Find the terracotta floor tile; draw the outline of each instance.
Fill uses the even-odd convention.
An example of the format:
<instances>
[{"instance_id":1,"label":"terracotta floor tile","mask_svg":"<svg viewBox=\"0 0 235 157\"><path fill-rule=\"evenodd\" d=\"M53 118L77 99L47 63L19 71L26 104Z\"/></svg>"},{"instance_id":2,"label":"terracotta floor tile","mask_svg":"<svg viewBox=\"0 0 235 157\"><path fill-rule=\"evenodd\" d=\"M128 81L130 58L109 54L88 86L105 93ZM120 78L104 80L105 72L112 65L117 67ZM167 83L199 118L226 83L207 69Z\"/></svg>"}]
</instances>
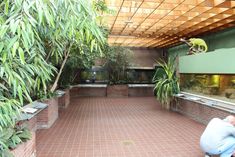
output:
<instances>
[{"instance_id":1,"label":"terracotta floor tile","mask_svg":"<svg viewBox=\"0 0 235 157\"><path fill-rule=\"evenodd\" d=\"M155 98L147 97L143 97L139 98L78 98L71 101L69 108L60 111L59 118L55 124L49 130L41 130L37 132L37 157L190 157L202 157L203 155L199 147L199 138L205 126L177 113L166 111L161 109Z\"/></svg>"}]
</instances>

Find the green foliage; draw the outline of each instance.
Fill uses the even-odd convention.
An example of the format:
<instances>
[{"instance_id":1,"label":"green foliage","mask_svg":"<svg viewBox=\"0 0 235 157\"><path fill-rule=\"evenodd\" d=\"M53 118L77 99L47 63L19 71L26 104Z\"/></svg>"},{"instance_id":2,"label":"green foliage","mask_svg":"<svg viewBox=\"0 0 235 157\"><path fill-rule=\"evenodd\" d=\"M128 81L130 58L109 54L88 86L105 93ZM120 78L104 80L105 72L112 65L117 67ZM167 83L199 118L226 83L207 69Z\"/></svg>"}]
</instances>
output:
<instances>
[{"instance_id":1,"label":"green foliage","mask_svg":"<svg viewBox=\"0 0 235 157\"><path fill-rule=\"evenodd\" d=\"M43 100L52 98L56 96L56 92L51 92L49 91L45 93L42 91L38 91L36 94L36 96L35 94L33 98L36 100L38 100L43 101Z\"/></svg>"},{"instance_id":2,"label":"green foliage","mask_svg":"<svg viewBox=\"0 0 235 157\"><path fill-rule=\"evenodd\" d=\"M15 121L16 119L19 115L20 111L19 112L20 106L20 102L18 102L18 101L14 99L10 99L2 97L1 96L0 105L0 131L1 131L5 128L9 126L13 127L15 125Z\"/></svg>"},{"instance_id":3,"label":"green foliage","mask_svg":"<svg viewBox=\"0 0 235 157\"><path fill-rule=\"evenodd\" d=\"M90 1L85 1L77 0L79 1L69 0L61 0L58 2L54 2L52 12L51 19L53 24L51 28L45 27L43 31L40 31L40 36L44 37L43 41L44 41L47 48L48 53L49 57L53 57L57 63L64 57L64 54L69 47L72 47L71 50L78 49L82 53L84 53L84 47L87 48L88 46L91 51L94 49L100 50L100 43L104 42L105 40L103 36L102 32L96 22L96 12L92 9L91 5L92 5Z\"/></svg>"},{"instance_id":4,"label":"green foliage","mask_svg":"<svg viewBox=\"0 0 235 157\"><path fill-rule=\"evenodd\" d=\"M103 16L104 12L106 14L114 14L115 12L115 11L109 8L108 7L105 2L105 0L95 0L93 4L94 10L98 13L97 20L97 22L98 20L100 24L104 24Z\"/></svg>"},{"instance_id":5,"label":"green foliage","mask_svg":"<svg viewBox=\"0 0 235 157\"><path fill-rule=\"evenodd\" d=\"M31 138L31 134L29 130L23 126L18 126L14 128L12 127L10 127L6 128L1 131L0 132L0 156L3 157L9 157L14 156L10 153L10 149L13 149L17 147L17 145L30 139Z\"/></svg>"},{"instance_id":6,"label":"green foliage","mask_svg":"<svg viewBox=\"0 0 235 157\"><path fill-rule=\"evenodd\" d=\"M97 54L99 53L94 53L86 52L88 53L83 53L79 55L79 52L75 52L77 53L72 55L71 56L66 63L60 79L59 84L60 87L64 88L77 82L73 82L76 81L75 79L78 74L80 70L78 69L90 69L94 63L95 59L100 56ZM75 53L74 51L73 53Z\"/></svg>"},{"instance_id":7,"label":"green foliage","mask_svg":"<svg viewBox=\"0 0 235 157\"><path fill-rule=\"evenodd\" d=\"M44 37L45 44L47 48L48 54L46 58L48 62L54 65L60 64L58 67L59 71L53 84L50 90L52 92L57 88L57 84L60 78L67 61L70 58L75 58L77 63L82 60L89 59L96 55L92 54L95 53L102 54L102 45L105 43L106 39L103 34L104 33L100 26L97 24L96 17L98 16L94 9L93 9L91 1L83 1L65 0L61 0L60 3L55 3L55 8L56 15L53 15L53 22L56 25L50 29L46 28L42 31L40 31L40 36Z\"/></svg>"},{"instance_id":8,"label":"green foliage","mask_svg":"<svg viewBox=\"0 0 235 157\"><path fill-rule=\"evenodd\" d=\"M9 127L13 127L18 116L20 112L20 107L26 102L31 101L31 95L34 91L43 90L45 91L47 87L47 82L51 79L53 70L55 70L54 67L46 63L44 59L45 54L44 46L41 39L38 35L38 29L40 25L37 18L38 16L37 5L35 1L19 0L5 0L0 2L0 88L0 131Z\"/></svg>"},{"instance_id":9,"label":"green foliage","mask_svg":"<svg viewBox=\"0 0 235 157\"><path fill-rule=\"evenodd\" d=\"M93 1L73 0L60 0L56 1L52 0L41 1L23 0L4 0L0 2L0 132L11 127L14 127L20 112L20 108L24 103L32 101L35 95L41 97L48 96L48 88L54 79L53 78L57 69L54 67L61 63L65 63L70 54L71 50L78 49L79 51L78 55L85 53L84 48L89 48L89 51L93 52L95 51L101 54L102 43L104 43L105 39L102 31L96 22L96 17L97 15L93 7ZM19 143L19 139L14 136L12 145ZM7 144L1 141L2 146ZM61 71L60 69L58 74L60 77Z\"/></svg>"},{"instance_id":10,"label":"green foliage","mask_svg":"<svg viewBox=\"0 0 235 157\"><path fill-rule=\"evenodd\" d=\"M94 48L92 52L89 46L90 45L83 45L83 50L81 53L80 49L76 48L71 50L70 55L66 63L64 68L59 82L59 86L63 88L64 88L72 84L76 83L75 77L78 75L79 69L91 69L94 64L96 59L101 57L105 54L99 52L99 50L95 49ZM103 35L106 36L107 36L107 29L103 27L100 27L101 30ZM104 47L100 47L102 48L102 52Z\"/></svg>"},{"instance_id":11,"label":"green foliage","mask_svg":"<svg viewBox=\"0 0 235 157\"><path fill-rule=\"evenodd\" d=\"M132 57L132 52L130 49L122 47L111 47L107 46L107 47L105 50L105 57L104 57L106 62L105 64L105 68L106 68L109 74L109 78L110 84L120 84L127 83L126 69L131 65L130 61Z\"/></svg>"},{"instance_id":12,"label":"green foliage","mask_svg":"<svg viewBox=\"0 0 235 157\"><path fill-rule=\"evenodd\" d=\"M170 107L170 103L172 99L174 94L176 94L180 91L179 86L178 79L175 74L176 70L175 69L175 59L169 59L169 61L167 63L163 61L157 63L161 66L161 68L157 68L153 78L153 82L155 82L155 84L154 91L155 89L157 99L159 100L164 108L169 109Z\"/></svg>"},{"instance_id":13,"label":"green foliage","mask_svg":"<svg viewBox=\"0 0 235 157\"><path fill-rule=\"evenodd\" d=\"M110 12L110 10L107 6L104 0L96 0L98 1L94 2L94 9L99 12Z\"/></svg>"}]
</instances>

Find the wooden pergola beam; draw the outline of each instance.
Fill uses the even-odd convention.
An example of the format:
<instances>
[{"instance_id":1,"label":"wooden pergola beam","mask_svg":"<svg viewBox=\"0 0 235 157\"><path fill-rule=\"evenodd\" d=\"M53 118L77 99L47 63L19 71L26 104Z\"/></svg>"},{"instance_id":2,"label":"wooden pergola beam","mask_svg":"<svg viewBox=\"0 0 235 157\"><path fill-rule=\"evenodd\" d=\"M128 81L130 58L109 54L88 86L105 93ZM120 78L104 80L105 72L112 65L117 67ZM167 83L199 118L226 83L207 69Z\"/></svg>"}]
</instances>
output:
<instances>
[{"instance_id":1,"label":"wooden pergola beam","mask_svg":"<svg viewBox=\"0 0 235 157\"><path fill-rule=\"evenodd\" d=\"M130 34L134 33L145 21L153 14L164 1L165 0L162 0L155 8L148 16L143 19L140 23L134 30L130 32Z\"/></svg>"},{"instance_id":2,"label":"wooden pergola beam","mask_svg":"<svg viewBox=\"0 0 235 157\"><path fill-rule=\"evenodd\" d=\"M111 7L118 11L116 15L107 15L109 27L111 32L109 43L119 45L126 46L149 47L167 46L178 43L180 38L185 37L187 38L204 33L219 30L231 26L235 20L234 16L235 12L235 1L223 0L154 0L106 0ZM134 23L129 27L125 20L130 20ZM134 38L124 37L129 35Z\"/></svg>"},{"instance_id":3,"label":"wooden pergola beam","mask_svg":"<svg viewBox=\"0 0 235 157\"><path fill-rule=\"evenodd\" d=\"M209 29L211 33L222 29L231 27L235 26L235 24L232 24L231 22L229 23L220 24L219 26L215 27L208 27L206 30L205 28L201 30L200 35L201 35L205 34ZM158 45L158 47L162 47L170 45L173 43L175 44L179 44L182 42L178 41L181 39L179 38L176 39L172 41L170 41L162 42L162 43ZM188 37L191 37L199 34L197 33L196 33L193 35Z\"/></svg>"},{"instance_id":4,"label":"wooden pergola beam","mask_svg":"<svg viewBox=\"0 0 235 157\"><path fill-rule=\"evenodd\" d=\"M113 24L110 30L111 33L113 30L113 28L117 19L120 12L122 8L123 4L125 0L122 0L121 6L120 7L116 16Z\"/></svg>"},{"instance_id":5,"label":"wooden pergola beam","mask_svg":"<svg viewBox=\"0 0 235 157\"><path fill-rule=\"evenodd\" d=\"M199 29L196 31L192 30L188 33L184 33L186 34L190 34L187 37L189 38L194 36L199 35L203 33L208 31L209 29L211 32L211 28L215 28L219 27L218 28L222 25L225 25L233 22L235 21L230 19L229 21L229 19L230 17L226 18L228 19L222 19L219 21L215 23L213 23L207 26L208 27L203 27ZM152 45L151 47L159 46L159 42L157 43L155 44L157 45ZM181 38L176 38L175 40L180 43L179 39ZM161 40L161 42L167 43L167 41L164 42L164 40ZM183 37L184 37L184 34L180 35ZM230 16L232 17L235 16L235 15L232 15Z\"/></svg>"},{"instance_id":6,"label":"wooden pergola beam","mask_svg":"<svg viewBox=\"0 0 235 157\"><path fill-rule=\"evenodd\" d=\"M187 29L184 29L181 31L177 33L181 35L190 34L188 33L184 33L187 32L188 30L192 30L190 32L194 31L194 28L201 29L201 28L206 27L206 26L212 24L210 23L209 22L209 21L206 21L209 19L214 17L208 17L208 19L206 19L195 25L189 26L187 24ZM152 44L147 46L151 46L155 44L156 46L156 43ZM219 21L224 20L222 19L218 20L216 21ZM205 22L208 22L209 23L208 24L205 24ZM230 15L226 16L226 19L228 16L232 16ZM198 28L197 27L197 26L201 26ZM225 10L224 12L226 12ZM215 14L214 16L216 16ZM216 23L215 21L214 23Z\"/></svg>"},{"instance_id":7,"label":"wooden pergola beam","mask_svg":"<svg viewBox=\"0 0 235 157\"><path fill-rule=\"evenodd\" d=\"M142 0L142 1L133 14L130 18L130 20L129 18L130 22L135 15L141 6L144 2L144 0ZM128 23L126 23L124 27L120 33L121 35L122 33L126 28L128 25Z\"/></svg>"}]
</instances>

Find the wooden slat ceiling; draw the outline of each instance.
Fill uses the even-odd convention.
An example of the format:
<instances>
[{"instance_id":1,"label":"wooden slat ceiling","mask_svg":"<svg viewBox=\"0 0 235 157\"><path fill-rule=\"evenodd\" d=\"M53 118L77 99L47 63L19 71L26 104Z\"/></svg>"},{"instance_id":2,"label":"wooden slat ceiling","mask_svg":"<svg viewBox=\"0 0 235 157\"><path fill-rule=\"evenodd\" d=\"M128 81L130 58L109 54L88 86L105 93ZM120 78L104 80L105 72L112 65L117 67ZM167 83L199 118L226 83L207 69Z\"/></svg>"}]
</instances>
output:
<instances>
[{"instance_id":1,"label":"wooden slat ceiling","mask_svg":"<svg viewBox=\"0 0 235 157\"><path fill-rule=\"evenodd\" d=\"M110 33L108 41L111 45L115 45L135 47L155 47L159 48L172 46L180 43L179 39L183 37L186 38L194 37L210 32L215 32L226 28L235 26L235 0L105 0L110 9L114 10L116 14L110 15L105 15L110 29Z\"/></svg>"}]
</instances>

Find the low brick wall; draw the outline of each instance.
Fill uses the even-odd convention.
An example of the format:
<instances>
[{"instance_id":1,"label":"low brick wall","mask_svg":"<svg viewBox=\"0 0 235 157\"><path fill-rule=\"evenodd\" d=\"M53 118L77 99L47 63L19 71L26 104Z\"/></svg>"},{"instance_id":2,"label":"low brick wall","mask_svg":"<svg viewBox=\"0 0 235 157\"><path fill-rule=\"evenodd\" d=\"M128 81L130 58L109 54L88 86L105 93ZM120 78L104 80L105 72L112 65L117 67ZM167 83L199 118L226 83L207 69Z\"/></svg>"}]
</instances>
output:
<instances>
[{"instance_id":1,"label":"low brick wall","mask_svg":"<svg viewBox=\"0 0 235 157\"><path fill-rule=\"evenodd\" d=\"M129 87L128 92L128 96L131 97L141 97L145 96L143 97L150 96L154 96L154 92L153 89L155 88L151 87Z\"/></svg>"},{"instance_id":2,"label":"low brick wall","mask_svg":"<svg viewBox=\"0 0 235 157\"><path fill-rule=\"evenodd\" d=\"M69 106L70 102L70 89L68 89L64 90L65 93L61 96L58 97L58 102L59 108L67 108Z\"/></svg>"},{"instance_id":3,"label":"low brick wall","mask_svg":"<svg viewBox=\"0 0 235 157\"><path fill-rule=\"evenodd\" d=\"M19 121L19 125L26 125L29 129L30 130L32 135L31 139L17 146L15 149L11 150L11 151L14 156L15 157L36 157L36 133L37 129L41 129L50 128L58 118L58 98L56 97L42 102L48 105L47 107L38 113L38 114L27 120L23 120ZM69 89L65 94L65 104L69 102L66 98L70 100L69 95Z\"/></svg>"},{"instance_id":4,"label":"low brick wall","mask_svg":"<svg viewBox=\"0 0 235 157\"><path fill-rule=\"evenodd\" d=\"M171 109L180 113L184 115L190 117L188 118L194 119L194 120L204 124L207 124L212 118L216 117L220 118L224 118L229 115L234 114L224 110L217 108L213 107L204 105L199 103L188 100L183 99L179 98L176 100L178 101L177 104L172 105L171 108Z\"/></svg>"},{"instance_id":5,"label":"low brick wall","mask_svg":"<svg viewBox=\"0 0 235 157\"><path fill-rule=\"evenodd\" d=\"M107 88L107 97L128 97L128 85L108 85Z\"/></svg>"},{"instance_id":6,"label":"low brick wall","mask_svg":"<svg viewBox=\"0 0 235 157\"><path fill-rule=\"evenodd\" d=\"M79 87L71 87L70 92L70 97L77 97L79 91Z\"/></svg>"},{"instance_id":7,"label":"low brick wall","mask_svg":"<svg viewBox=\"0 0 235 157\"><path fill-rule=\"evenodd\" d=\"M35 116L29 120L24 121L24 125L25 123L26 125L29 129L30 130L34 132L36 132L37 128L37 116Z\"/></svg>"},{"instance_id":8,"label":"low brick wall","mask_svg":"<svg viewBox=\"0 0 235 157\"><path fill-rule=\"evenodd\" d=\"M65 92L64 98L65 104L64 108L67 108L69 106L70 102L70 89L66 89Z\"/></svg>"},{"instance_id":9,"label":"low brick wall","mask_svg":"<svg viewBox=\"0 0 235 157\"><path fill-rule=\"evenodd\" d=\"M26 142L22 143L15 148L16 149L11 150L11 151L14 156L15 157L36 157L36 135L34 131L32 133L32 138Z\"/></svg>"},{"instance_id":10,"label":"low brick wall","mask_svg":"<svg viewBox=\"0 0 235 157\"><path fill-rule=\"evenodd\" d=\"M90 84L79 84L81 85L73 86L70 90L70 97L74 98L79 97L107 97L105 96L110 97L133 97L150 96L154 96L154 92L153 90L154 88L155 87L150 84L142 84L132 85L134 84L126 85L108 85Z\"/></svg>"},{"instance_id":11,"label":"low brick wall","mask_svg":"<svg viewBox=\"0 0 235 157\"><path fill-rule=\"evenodd\" d=\"M71 94L69 95L72 97L85 97L83 96L92 97L106 97L107 93L106 95L106 87L75 87L77 86L73 87L70 91Z\"/></svg>"},{"instance_id":12,"label":"low brick wall","mask_svg":"<svg viewBox=\"0 0 235 157\"><path fill-rule=\"evenodd\" d=\"M46 129L51 127L58 118L58 97L53 97L55 98L48 99L42 102L48 104L48 107L46 108L37 115L37 129Z\"/></svg>"}]
</instances>

